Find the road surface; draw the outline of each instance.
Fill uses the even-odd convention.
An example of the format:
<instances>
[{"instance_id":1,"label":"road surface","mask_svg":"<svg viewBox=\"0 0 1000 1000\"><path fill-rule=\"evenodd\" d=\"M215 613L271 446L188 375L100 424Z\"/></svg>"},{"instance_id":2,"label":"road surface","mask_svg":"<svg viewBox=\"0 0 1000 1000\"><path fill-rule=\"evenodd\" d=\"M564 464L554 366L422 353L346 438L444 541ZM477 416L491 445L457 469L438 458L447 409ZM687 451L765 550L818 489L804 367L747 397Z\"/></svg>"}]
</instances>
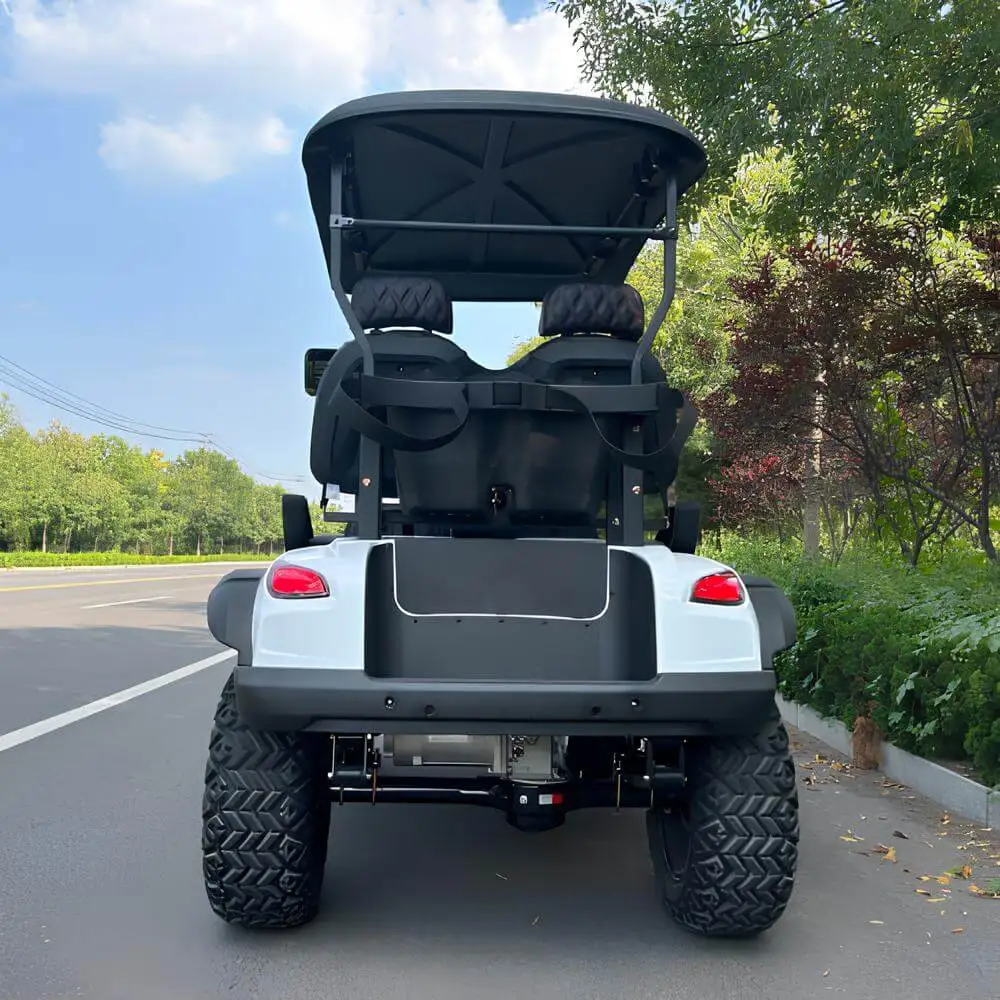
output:
<instances>
[{"instance_id":1,"label":"road surface","mask_svg":"<svg viewBox=\"0 0 1000 1000\"><path fill-rule=\"evenodd\" d=\"M641 812L572 815L561 830L537 836L520 835L493 812L450 807L350 806L335 809L323 913L314 924L291 933L249 933L227 926L210 913L200 878L199 814L205 751L214 705L231 661L215 662L178 679L173 671L221 652L204 627L204 602L220 568L168 566L89 571L0 574L0 1000L82 997L100 1000L212 1000L216 998L468 1000L472 998L795 1000L841 996L857 1000L1000 998L1000 901L976 898L960 878L946 886L917 879L969 861L975 882L1000 876L1000 845L969 823L942 823L940 809L876 777L815 762L815 754L836 755L801 734L793 734L800 766L803 834L800 871L792 904L777 928L754 941L738 943L695 939L673 925L653 897ZM128 701L88 715L97 700L138 685ZM879 844L895 848L895 864L877 852Z\"/></svg>"}]
</instances>

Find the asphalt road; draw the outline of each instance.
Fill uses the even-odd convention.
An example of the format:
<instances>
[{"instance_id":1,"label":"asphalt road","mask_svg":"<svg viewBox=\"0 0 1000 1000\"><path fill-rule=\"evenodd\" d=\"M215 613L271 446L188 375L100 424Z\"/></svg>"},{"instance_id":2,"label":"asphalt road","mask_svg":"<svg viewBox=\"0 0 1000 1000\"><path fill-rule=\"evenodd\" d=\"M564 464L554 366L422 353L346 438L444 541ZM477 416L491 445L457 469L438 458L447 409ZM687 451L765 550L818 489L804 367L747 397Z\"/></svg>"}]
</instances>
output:
<instances>
[{"instance_id":1,"label":"asphalt road","mask_svg":"<svg viewBox=\"0 0 1000 1000\"><path fill-rule=\"evenodd\" d=\"M250 933L226 926L209 911L200 879L199 814L206 745L215 702L230 665L222 662L0 752L0 1000L82 997L104 1000L395 998L438 1000L503 997L740 1000L803 1000L840 995L856 1000L1000 998L1000 901L977 899L960 878L945 886L917 879L968 862L975 882L1000 876L1000 844L968 823L941 821L940 809L874 776L815 762L815 754L836 755L809 738L793 733L800 765L803 833L799 875L791 906L774 930L751 942L704 941L676 929L654 899L641 813L575 814L561 830L537 836L520 835L493 812L457 807L348 806L335 808L323 914L314 924L290 933ZM64 713L220 652L204 627L204 601L220 569L174 566L89 572L0 573L0 736ZM879 844L895 848L896 863L876 852Z\"/></svg>"}]
</instances>

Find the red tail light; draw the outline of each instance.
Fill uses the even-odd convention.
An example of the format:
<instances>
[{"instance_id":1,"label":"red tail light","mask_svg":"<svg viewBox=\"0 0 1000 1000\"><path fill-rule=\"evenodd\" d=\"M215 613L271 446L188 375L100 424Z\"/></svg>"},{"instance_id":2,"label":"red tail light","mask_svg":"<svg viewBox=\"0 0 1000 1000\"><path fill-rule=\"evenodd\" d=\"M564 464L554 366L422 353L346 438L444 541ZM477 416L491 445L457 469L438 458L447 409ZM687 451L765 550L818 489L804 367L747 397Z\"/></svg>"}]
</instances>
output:
<instances>
[{"instance_id":1,"label":"red tail light","mask_svg":"<svg viewBox=\"0 0 1000 1000\"><path fill-rule=\"evenodd\" d=\"M706 576L698 580L694 587L691 598L693 602L721 605L738 605L743 603L745 599L745 594L742 584L734 572L730 570Z\"/></svg>"},{"instance_id":2,"label":"red tail light","mask_svg":"<svg viewBox=\"0 0 1000 1000\"><path fill-rule=\"evenodd\" d=\"M279 598L296 598L325 597L329 596L329 589L326 581L320 574L312 570L298 566L277 566L271 573L268 583L269 590L272 595Z\"/></svg>"}]
</instances>

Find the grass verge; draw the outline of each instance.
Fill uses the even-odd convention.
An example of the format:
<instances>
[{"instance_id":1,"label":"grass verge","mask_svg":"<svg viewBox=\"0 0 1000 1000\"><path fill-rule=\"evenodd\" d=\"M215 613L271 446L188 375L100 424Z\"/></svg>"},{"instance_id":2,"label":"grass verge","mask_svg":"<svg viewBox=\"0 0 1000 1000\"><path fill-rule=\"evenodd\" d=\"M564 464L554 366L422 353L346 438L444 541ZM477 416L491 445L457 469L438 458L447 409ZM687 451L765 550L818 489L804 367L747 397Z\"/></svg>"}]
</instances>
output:
<instances>
[{"instance_id":1,"label":"grass verge","mask_svg":"<svg viewBox=\"0 0 1000 1000\"><path fill-rule=\"evenodd\" d=\"M98 567L167 564L269 561L268 555L228 553L197 556L193 555L139 555L121 552L75 553L49 553L22 551L18 552L0 552L0 569L21 568L78 567Z\"/></svg>"}]
</instances>

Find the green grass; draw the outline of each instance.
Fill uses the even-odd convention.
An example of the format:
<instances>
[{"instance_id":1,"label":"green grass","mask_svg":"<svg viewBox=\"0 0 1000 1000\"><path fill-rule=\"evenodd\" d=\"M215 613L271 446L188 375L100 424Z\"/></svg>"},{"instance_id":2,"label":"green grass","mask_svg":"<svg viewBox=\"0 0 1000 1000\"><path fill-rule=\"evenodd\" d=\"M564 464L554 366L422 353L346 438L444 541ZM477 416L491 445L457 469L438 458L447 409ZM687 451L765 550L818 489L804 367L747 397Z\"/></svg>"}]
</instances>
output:
<instances>
[{"instance_id":1,"label":"green grass","mask_svg":"<svg viewBox=\"0 0 1000 1000\"><path fill-rule=\"evenodd\" d=\"M13 552L0 552L0 569L22 568L75 567L90 567L194 563L232 562L239 561L269 561L268 554L259 555L252 553L228 553L197 556L193 555L140 555L122 552L72 553L44 553L36 551L17 551Z\"/></svg>"}]
</instances>

